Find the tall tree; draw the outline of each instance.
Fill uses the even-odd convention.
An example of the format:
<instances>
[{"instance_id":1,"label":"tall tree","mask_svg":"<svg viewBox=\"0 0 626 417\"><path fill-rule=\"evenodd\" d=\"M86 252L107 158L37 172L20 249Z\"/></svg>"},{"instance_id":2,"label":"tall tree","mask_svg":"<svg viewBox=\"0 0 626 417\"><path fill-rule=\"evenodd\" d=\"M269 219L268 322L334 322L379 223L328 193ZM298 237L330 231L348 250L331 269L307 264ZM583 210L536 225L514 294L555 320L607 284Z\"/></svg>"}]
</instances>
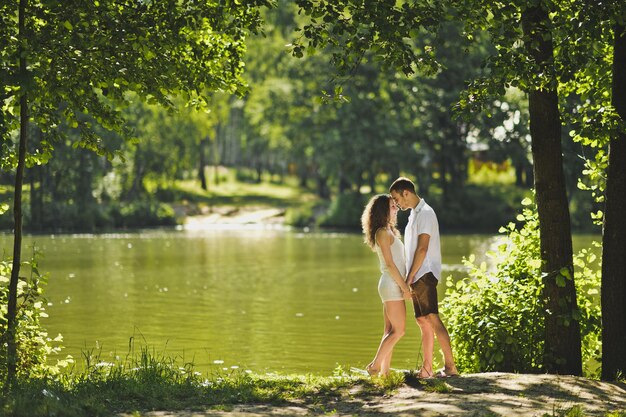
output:
<instances>
[{"instance_id":1,"label":"tall tree","mask_svg":"<svg viewBox=\"0 0 626 417\"><path fill-rule=\"evenodd\" d=\"M624 22L626 14L623 7L621 18L614 26L614 42L612 76L612 103L623 125L609 141L608 169L605 194L605 203L603 233L602 272L602 338L603 344L602 379L613 380L621 373L626 372L626 357L623 350L626 344L626 220L623 216L626 211L626 171L623 166L626 159L626 29Z\"/></svg>"},{"instance_id":2,"label":"tall tree","mask_svg":"<svg viewBox=\"0 0 626 417\"><path fill-rule=\"evenodd\" d=\"M602 379L613 380L626 369L623 347L626 342L626 282L624 254L626 250L626 223L623 219L623 213L626 208L626 172L622 168L626 162L626 43L623 24L626 20L626 4L618 0L605 2L602 7L597 7L597 3L587 0L572 1L575 13L570 13L569 27L576 28L569 41L561 45L562 52L577 68L560 88L564 96L577 98L576 104L570 113L568 122L575 127L574 141L595 149L595 156L586 160L585 180L581 188L590 190L598 203L604 203L604 210L591 215L602 224L602 282L601 297L602 319Z\"/></svg>"},{"instance_id":3,"label":"tall tree","mask_svg":"<svg viewBox=\"0 0 626 417\"><path fill-rule=\"evenodd\" d=\"M4 1L0 7L1 22L0 33L0 94L3 104L0 110L0 129L3 151L14 156L3 156L3 170L8 166L15 168L14 227L14 248L7 317L7 334L8 352L7 375L9 383L15 379L17 368L17 348L15 339L17 311L16 291L20 277L22 220L21 203L23 176L27 163L35 163L38 154L51 154L53 140L42 142L41 148L28 153L29 124L34 124L52 137L59 135L55 128L63 121L80 130L82 139L76 145L105 154L111 155L94 131L92 122L82 116L88 114L98 123L109 129L125 132L123 119L113 106L128 104L130 90L136 92L140 98L171 107L170 93L181 93L193 104L200 105L205 101L206 93L217 90L242 91L244 84L241 78L245 35L260 28L259 7L271 5L269 0L246 0L222 3L188 0L102 2L22 0L17 4ZM12 146L12 132L19 132L17 147Z\"/></svg>"},{"instance_id":4,"label":"tall tree","mask_svg":"<svg viewBox=\"0 0 626 417\"><path fill-rule=\"evenodd\" d=\"M544 275L544 298L546 303L544 367L550 372L581 374L582 369L580 327L578 321L572 319L577 308L576 292L573 279L573 257L570 216L563 169L561 138L561 121L558 104L557 80L553 79L546 83L542 81L529 89L529 106L536 198L540 230L540 245ZM521 18L524 35L524 42L527 52L537 71L549 74L554 72L554 48L548 9L542 3L522 10Z\"/></svg>"}]
</instances>

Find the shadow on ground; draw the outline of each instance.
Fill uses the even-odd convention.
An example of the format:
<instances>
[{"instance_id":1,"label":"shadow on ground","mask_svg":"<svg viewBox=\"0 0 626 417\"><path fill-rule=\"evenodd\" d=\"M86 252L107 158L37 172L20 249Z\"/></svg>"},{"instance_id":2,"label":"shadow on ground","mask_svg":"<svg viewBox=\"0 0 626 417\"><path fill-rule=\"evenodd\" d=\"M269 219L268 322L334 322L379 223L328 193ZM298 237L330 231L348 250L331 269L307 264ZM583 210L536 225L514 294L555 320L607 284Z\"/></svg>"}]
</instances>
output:
<instances>
[{"instance_id":1,"label":"shadow on ground","mask_svg":"<svg viewBox=\"0 0 626 417\"><path fill-rule=\"evenodd\" d=\"M248 417L279 416L393 416L400 417L469 416L473 417L502 416L565 416L567 411L578 408L576 416L604 416L608 413L626 412L626 384L595 381L571 376L512 374L502 373L467 374L460 377L441 379L419 380L407 376L407 382L391 395L375 395L359 386L317 397L313 396L281 406L265 405L244 405L224 406L210 410L194 411L189 410L173 412L161 411L141 415L155 417L219 417L243 416Z\"/></svg>"}]
</instances>

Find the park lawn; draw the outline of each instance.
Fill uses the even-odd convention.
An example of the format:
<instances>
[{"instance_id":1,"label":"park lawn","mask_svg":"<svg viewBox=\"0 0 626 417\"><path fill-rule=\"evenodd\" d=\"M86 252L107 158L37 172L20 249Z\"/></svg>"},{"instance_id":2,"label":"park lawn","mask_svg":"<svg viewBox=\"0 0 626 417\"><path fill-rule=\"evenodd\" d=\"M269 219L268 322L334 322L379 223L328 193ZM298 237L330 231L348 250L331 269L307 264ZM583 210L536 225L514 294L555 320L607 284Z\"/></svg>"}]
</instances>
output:
<instances>
[{"instance_id":1,"label":"park lawn","mask_svg":"<svg viewBox=\"0 0 626 417\"><path fill-rule=\"evenodd\" d=\"M247 205L276 206L291 207L317 199L309 190L303 190L287 181L282 184L266 182L258 183L239 182L234 180L222 182L218 185L210 184L207 191L203 190L196 181L178 181L173 188L180 193L180 199L210 205L227 205L240 207Z\"/></svg>"}]
</instances>

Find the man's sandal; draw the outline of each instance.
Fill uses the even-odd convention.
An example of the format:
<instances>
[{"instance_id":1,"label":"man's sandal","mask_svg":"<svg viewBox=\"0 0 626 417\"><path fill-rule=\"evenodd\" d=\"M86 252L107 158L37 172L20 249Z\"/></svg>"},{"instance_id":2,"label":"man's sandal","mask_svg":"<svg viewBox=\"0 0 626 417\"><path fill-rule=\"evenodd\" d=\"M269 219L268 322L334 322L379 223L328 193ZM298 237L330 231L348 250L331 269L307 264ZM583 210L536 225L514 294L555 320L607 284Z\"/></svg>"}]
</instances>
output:
<instances>
[{"instance_id":1,"label":"man's sandal","mask_svg":"<svg viewBox=\"0 0 626 417\"><path fill-rule=\"evenodd\" d=\"M446 378L457 377L460 375L456 372L452 373L448 373L444 370L446 369L443 369L437 372L437 378Z\"/></svg>"}]
</instances>

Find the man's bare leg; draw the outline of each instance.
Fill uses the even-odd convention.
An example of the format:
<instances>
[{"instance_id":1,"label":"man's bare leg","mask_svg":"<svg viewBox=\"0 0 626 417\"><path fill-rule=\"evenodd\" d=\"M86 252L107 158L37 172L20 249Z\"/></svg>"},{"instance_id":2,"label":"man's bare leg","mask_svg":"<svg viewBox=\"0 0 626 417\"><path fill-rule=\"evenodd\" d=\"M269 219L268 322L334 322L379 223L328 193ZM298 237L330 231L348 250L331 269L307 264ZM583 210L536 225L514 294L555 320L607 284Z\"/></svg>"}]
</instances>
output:
<instances>
[{"instance_id":1,"label":"man's bare leg","mask_svg":"<svg viewBox=\"0 0 626 417\"><path fill-rule=\"evenodd\" d=\"M444 356L444 372L446 376L451 376L458 375L458 373L453 356L449 334L438 314L433 313L426 316L426 318L436 336Z\"/></svg>"},{"instance_id":2,"label":"man's bare leg","mask_svg":"<svg viewBox=\"0 0 626 417\"><path fill-rule=\"evenodd\" d=\"M423 378L432 377L433 375L432 365L433 361L434 339L434 332L429 319L425 316L416 318L417 323L421 331L422 339L423 363L418 373L418 377Z\"/></svg>"}]
</instances>

